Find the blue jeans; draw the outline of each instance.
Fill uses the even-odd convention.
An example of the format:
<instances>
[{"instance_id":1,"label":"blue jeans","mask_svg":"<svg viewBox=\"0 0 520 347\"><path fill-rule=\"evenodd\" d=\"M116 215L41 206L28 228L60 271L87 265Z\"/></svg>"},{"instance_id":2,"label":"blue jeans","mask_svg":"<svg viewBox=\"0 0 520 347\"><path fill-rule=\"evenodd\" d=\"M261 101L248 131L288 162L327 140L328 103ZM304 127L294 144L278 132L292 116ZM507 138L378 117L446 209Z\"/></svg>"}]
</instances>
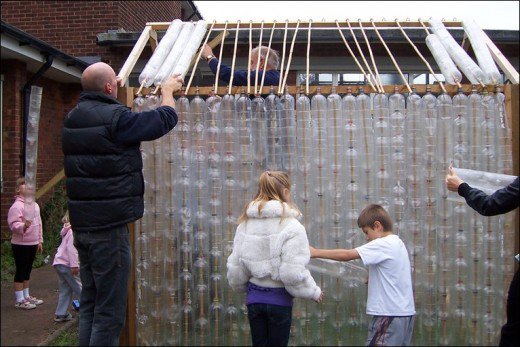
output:
<instances>
[{"instance_id":1,"label":"blue jeans","mask_svg":"<svg viewBox=\"0 0 520 347\"><path fill-rule=\"evenodd\" d=\"M58 275L59 281L59 295L58 304L54 315L61 316L68 315L68 308L70 304L73 297L76 299L80 298L81 292L81 283L79 279L71 273L71 268L62 264L53 265Z\"/></svg>"},{"instance_id":2,"label":"blue jeans","mask_svg":"<svg viewBox=\"0 0 520 347\"><path fill-rule=\"evenodd\" d=\"M131 266L131 252L127 224L110 229L92 232L74 232L74 244L78 252L80 263L80 273L82 284L79 316L79 346L118 346L120 333L124 325L125 319L128 283Z\"/></svg>"},{"instance_id":3,"label":"blue jeans","mask_svg":"<svg viewBox=\"0 0 520 347\"><path fill-rule=\"evenodd\" d=\"M282 306L267 304L251 304L246 306L248 307L248 316L250 325L252 341L252 346L287 346L289 340L292 317L292 307Z\"/></svg>"}]
</instances>

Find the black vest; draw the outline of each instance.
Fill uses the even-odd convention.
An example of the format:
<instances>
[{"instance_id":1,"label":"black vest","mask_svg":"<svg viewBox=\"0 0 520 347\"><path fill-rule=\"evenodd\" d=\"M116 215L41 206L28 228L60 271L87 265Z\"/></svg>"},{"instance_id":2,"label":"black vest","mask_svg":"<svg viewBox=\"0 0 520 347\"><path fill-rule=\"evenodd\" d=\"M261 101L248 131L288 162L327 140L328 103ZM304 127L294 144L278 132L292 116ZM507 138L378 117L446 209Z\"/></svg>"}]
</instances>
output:
<instances>
[{"instance_id":1,"label":"black vest","mask_svg":"<svg viewBox=\"0 0 520 347\"><path fill-rule=\"evenodd\" d=\"M122 225L139 219L143 216L144 204L143 200L144 184L142 173L142 159L140 149L140 143L130 144L120 144L115 141L114 134L120 115L129 109L110 96L95 92L83 92L76 107L70 111L65 120L62 132L62 146L64 154L64 163L70 220L73 230L77 232L100 230Z\"/></svg>"}]
</instances>

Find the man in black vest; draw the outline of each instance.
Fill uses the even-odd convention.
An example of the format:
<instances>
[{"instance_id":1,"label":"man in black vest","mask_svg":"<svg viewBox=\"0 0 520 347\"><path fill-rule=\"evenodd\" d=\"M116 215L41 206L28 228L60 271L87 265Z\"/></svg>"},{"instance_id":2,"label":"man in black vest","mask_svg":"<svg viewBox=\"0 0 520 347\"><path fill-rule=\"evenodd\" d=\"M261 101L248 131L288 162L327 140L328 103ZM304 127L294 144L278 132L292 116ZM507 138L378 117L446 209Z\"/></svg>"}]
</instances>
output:
<instances>
[{"instance_id":1,"label":"man in black vest","mask_svg":"<svg viewBox=\"0 0 520 347\"><path fill-rule=\"evenodd\" d=\"M182 85L182 78L175 76L169 79L161 88L162 100L161 106L154 110L136 113L116 100L118 83L114 70L106 63L96 63L86 68L81 79L83 91L75 108L67 114L62 132L62 145L65 158L64 163L70 220L74 233L74 244L78 251L80 262L80 273L83 286L80 303L79 334L79 345L95 345L114 346L119 344L119 337L125 319L128 283L131 267L131 251L129 243L127 223L140 219L143 215L144 203L143 198L144 188L140 142L154 140L168 133L177 123L173 93L179 90Z\"/></svg>"}]
</instances>

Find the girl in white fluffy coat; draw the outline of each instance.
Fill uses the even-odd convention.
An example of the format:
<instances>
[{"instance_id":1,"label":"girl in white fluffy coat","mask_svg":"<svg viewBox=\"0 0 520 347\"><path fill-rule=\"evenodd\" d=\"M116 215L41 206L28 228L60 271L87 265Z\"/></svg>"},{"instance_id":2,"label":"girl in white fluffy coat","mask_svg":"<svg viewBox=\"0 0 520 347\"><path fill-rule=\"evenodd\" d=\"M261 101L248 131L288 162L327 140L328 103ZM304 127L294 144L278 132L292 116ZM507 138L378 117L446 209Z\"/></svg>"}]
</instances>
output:
<instances>
[{"instance_id":1,"label":"girl in white fluffy coat","mask_svg":"<svg viewBox=\"0 0 520 347\"><path fill-rule=\"evenodd\" d=\"M295 205L291 203L289 176L284 172L274 172L266 171L260 176L258 191L253 201L244 207L234 239L233 250L227 261L227 280L234 291L246 291L246 302L253 346L287 346L292 318L292 297L303 298L321 302L323 294L306 268L310 258L310 250L305 228L297 219L301 214Z\"/></svg>"}]
</instances>

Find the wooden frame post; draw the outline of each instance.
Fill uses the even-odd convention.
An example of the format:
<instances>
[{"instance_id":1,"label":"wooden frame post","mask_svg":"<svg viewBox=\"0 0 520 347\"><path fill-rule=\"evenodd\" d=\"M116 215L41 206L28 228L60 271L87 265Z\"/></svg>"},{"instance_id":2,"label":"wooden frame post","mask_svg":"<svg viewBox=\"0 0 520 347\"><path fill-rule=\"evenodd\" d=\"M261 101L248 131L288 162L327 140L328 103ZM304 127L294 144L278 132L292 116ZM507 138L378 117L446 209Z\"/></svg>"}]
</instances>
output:
<instances>
[{"instance_id":1,"label":"wooden frame post","mask_svg":"<svg viewBox=\"0 0 520 347\"><path fill-rule=\"evenodd\" d=\"M127 306L126 311L125 324L121 332L119 342L121 346L137 346L136 331L136 294L135 271L136 262L135 247L135 223L129 223L128 226L129 236L129 240L132 257L131 271L129 279L128 287ZM132 108L133 102L133 88L120 87L118 90L118 100L125 105Z\"/></svg>"},{"instance_id":2,"label":"wooden frame post","mask_svg":"<svg viewBox=\"0 0 520 347\"><path fill-rule=\"evenodd\" d=\"M519 99L520 96L518 83L511 85L505 85L504 90L506 109L506 113L508 117L509 124L511 124L513 167L513 175L519 176L520 166L520 122ZM519 254L520 232L520 212L517 208L515 218L515 239L514 246L515 248L514 253ZM514 261L516 270L518 267L518 262Z\"/></svg>"}]
</instances>

